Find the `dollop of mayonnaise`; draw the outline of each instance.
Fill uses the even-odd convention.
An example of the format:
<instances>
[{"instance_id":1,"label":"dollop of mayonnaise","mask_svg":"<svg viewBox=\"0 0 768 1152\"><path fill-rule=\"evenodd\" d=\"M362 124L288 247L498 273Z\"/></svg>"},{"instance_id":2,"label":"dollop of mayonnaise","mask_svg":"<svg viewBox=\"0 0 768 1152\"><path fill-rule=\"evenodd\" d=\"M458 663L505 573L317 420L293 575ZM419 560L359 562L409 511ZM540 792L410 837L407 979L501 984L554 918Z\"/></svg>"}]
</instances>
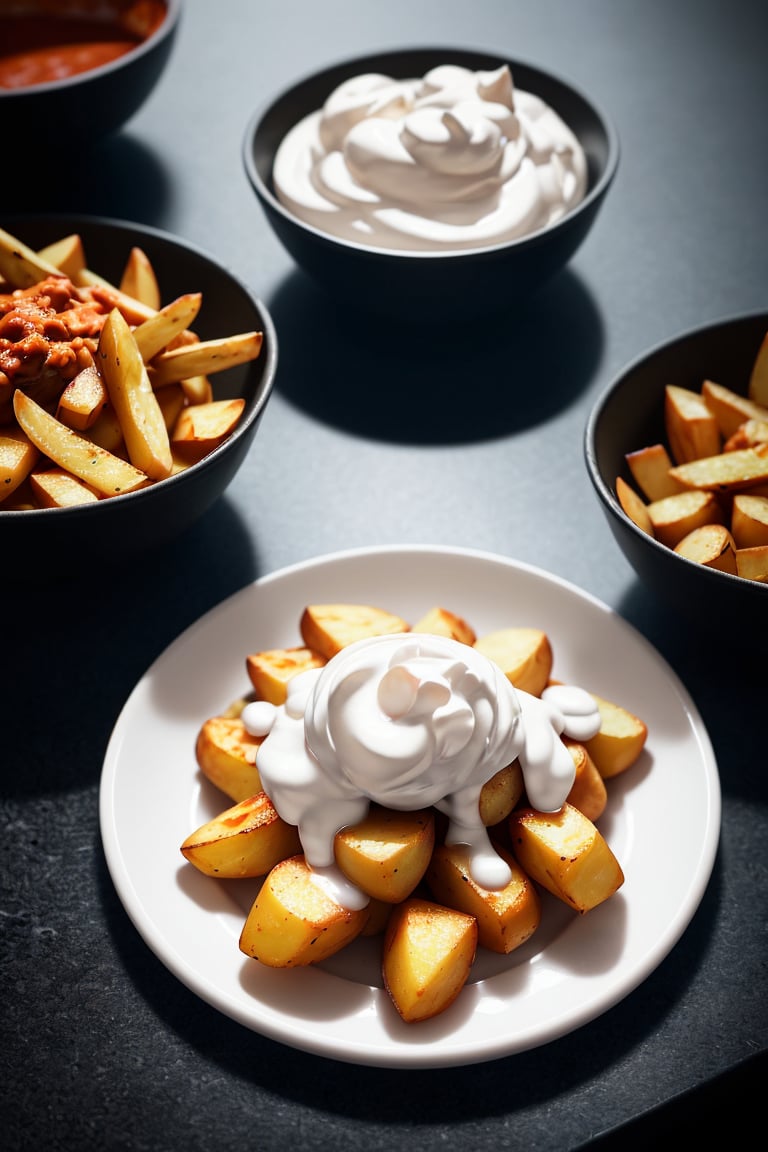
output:
<instances>
[{"instance_id":1,"label":"dollop of mayonnaise","mask_svg":"<svg viewBox=\"0 0 768 1152\"><path fill-rule=\"evenodd\" d=\"M297 217L326 233L365 245L411 251L446 251L485 247L526 236L552 225L582 200L587 188L587 162L578 139L557 113L536 95L515 89L507 64L492 72L474 72L457 65L439 65L419 80L397 80L374 72L345 81L329 96L323 108L302 119L281 141L272 174L278 199Z\"/></svg>"},{"instance_id":2,"label":"dollop of mayonnaise","mask_svg":"<svg viewBox=\"0 0 768 1152\"><path fill-rule=\"evenodd\" d=\"M364 907L368 898L348 882L335 863L334 838L339 829L363 820L372 801L391 809L413 811L433 805L449 817L446 843L469 845L471 877L481 886L496 891L510 881L510 869L494 850L479 812L480 791L489 779L519 756L529 803L543 812L561 809L574 782L574 761L560 738L561 732L581 741L597 733L601 721L594 699L580 688L558 684L546 689L540 699L514 688L498 666L475 649L443 636L403 633L361 640L341 650L325 667L305 671L289 681L285 705L251 702L242 711L243 724L252 735L264 737L256 758L262 785L282 819L296 826L314 879L346 908Z\"/></svg>"}]
</instances>

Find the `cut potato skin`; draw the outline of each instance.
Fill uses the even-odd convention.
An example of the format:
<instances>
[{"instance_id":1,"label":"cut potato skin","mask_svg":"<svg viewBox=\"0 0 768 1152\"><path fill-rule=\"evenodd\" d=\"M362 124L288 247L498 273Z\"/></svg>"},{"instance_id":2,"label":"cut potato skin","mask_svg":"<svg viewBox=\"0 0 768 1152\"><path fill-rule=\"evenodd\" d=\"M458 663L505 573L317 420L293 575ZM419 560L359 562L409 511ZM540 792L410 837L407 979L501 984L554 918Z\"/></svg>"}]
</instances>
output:
<instances>
[{"instance_id":1,"label":"cut potato skin","mask_svg":"<svg viewBox=\"0 0 768 1152\"><path fill-rule=\"evenodd\" d=\"M260 793L228 809L190 834L181 846L182 855L202 873L221 878L248 878L264 876L281 860L301 852L301 845L296 828L285 823L279 816L266 793Z\"/></svg>"},{"instance_id":2,"label":"cut potato skin","mask_svg":"<svg viewBox=\"0 0 768 1152\"><path fill-rule=\"evenodd\" d=\"M524 789L524 783L522 771L519 761L515 761L504 767L486 782L482 787L479 799L480 818L487 828L499 824L506 819L522 797Z\"/></svg>"},{"instance_id":3,"label":"cut potato skin","mask_svg":"<svg viewBox=\"0 0 768 1152\"><path fill-rule=\"evenodd\" d=\"M362 932L368 917L367 908L351 910L338 904L315 881L303 855L299 854L283 860L270 869L250 910L242 931L239 944L241 951L271 967L283 968L305 966L324 960L343 948Z\"/></svg>"},{"instance_id":4,"label":"cut potato skin","mask_svg":"<svg viewBox=\"0 0 768 1152\"><path fill-rule=\"evenodd\" d=\"M321 667L327 662L325 657L309 648L297 646L292 648L272 649L250 654L246 657L246 669L257 698L278 705L285 703L288 683L295 675L308 670Z\"/></svg>"},{"instance_id":5,"label":"cut potato skin","mask_svg":"<svg viewBox=\"0 0 768 1152\"><path fill-rule=\"evenodd\" d=\"M530 809L517 810L510 819L510 837L515 856L526 873L549 892L581 914L586 913L613 895L624 882L623 872L615 856L602 835L591 820L567 802L559 812L546 814Z\"/></svg>"},{"instance_id":6,"label":"cut potato skin","mask_svg":"<svg viewBox=\"0 0 768 1152\"><path fill-rule=\"evenodd\" d=\"M495 849L508 865L512 873L509 883L501 890L487 890L472 880L469 848L465 845L442 845L435 849L426 877L427 883L435 899L442 904L462 911L476 918L478 930L478 943L489 950L501 954L508 954L526 942L538 928L541 917L541 902L535 886L514 857L501 846Z\"/></svg>"},{"instance_id":7,"label":"cut potato skin","mask_svg":"<svg viewBox=\"0 0 768 1152\"><path fill-rule=\"evenodd\" d=\"M647 508L655 537L668 547L674 548L681 539L696 528L705 524L725 522L725 515L716 497L712 492L698 491L685 491L652 503Z\"/></svg>"},{"instance_id":8,"label":"cut potato skin","mask_svg":"<svg viewBox=\"0 0 768 1152\"><path fill-rule=\"evenodd\" d=\"M335 835L334 850L337 864L351 882L375 899L390 903L400 902L413 892L422 879L432 856L435 838L434 810L407 812L392 811L373 804L365 818L357 824L346 827Z\"/></svg>"},{"instance_id":9,"label":"cut potato skin","mask_svg":"<svg viewBox=\"0 0 768 1152\"><path fill-rule=\"evenodd\" d=\"M566 801L574 806L592 821L597 821L604 811L607 804L608 796L604 778L600 773L585 746L566 737L562 738L572 757L575 768L575 777L573 785Z\"/></svg>"},{"instance_id":10,"label":"cut potato skin","mask_svg":"<svg viewBox=\"0 0 768 1152\"><path fill-rule=\"evenodd\" d=\"M263 790L256 762L258 747L264 738L253 736L248 732L239 716L217 716L209 719L202 725L197 737L195 751L197 762L204 776L236 803L247 799Z\"/></svg>"},{"instance_id":11,"label":"cut potato skin","mask_svg":"<svg viewBox=\"0 0 768 1152\"><path fill-rule=\"evenodd\" d=\"M737 574L736 547L734 540L728 528L720 524L707 524L695 529L678 542L674 549L677 554L708 567L733 574Z\"/></svg>"},{"instance_id":12,"label":"cut potato skin","mask_svg":"<svg viewBox=\"0 0 768 1152\"><path fill-rule=\"evenodd\" d=\"M413 631L417 633L424 633L444 636L471 646L475 643L476 637L474 630L463 618L444 608L435 606L413 625Z\"/></svg>"},{"instance_id":13,"label":"cut potato skin","mask_svg":"<svg viewBox=\"0 0 768 1152\"><path fill-rule=\"evenodd\" d=\"M631 767L637 760L645 745L648 733L647 724L623 706L592 693L601 717L601 728L595 736L583 742L585 748L604 780L617 775Z\"/></svg>"},{"instance_id":14,"label":"cut potato skin","mask_svg":"<svg viewBox=\"0 0 768 1152\"><path fill-rule=\"evenodd\" d=\"M388 611L371 606L339 603L306 606L300 621L300 630L305 646L330 659L345 647L359 640L375 636L411 631L409 624L401 617Z\"/></svg>"},{"instance_id":15,"label":"cut potato skin","mask_svg":"<svg viewBox=\"0 0 768 1152\"><path fill-rule=\"evenodd\" d=\"M383 949L382 970L384 984L401 1018L411 1024L431 1018L446 1010L455 1000L466 983L475 957L478 939L477 921L473 917L459 911L416 897L412 897L393 908L386 930Z\"/></svg>"},{"instance_id":16,"label":"cut potato skin","mask_svg":"<svg viewBox=\"0 0 768 1152\"><path fill-rule=\"evenodd\" d=\"M540 629L527 627L512 627L486 634L476 640L474 647L497 664L515 687L534 696L540 696L549 681L553 663L553 653L547 634Z\"/></svg>"},{"instance_id":17,"label":"cut potato skin","mask_svg":"<svg viewBox=\"0 0 768 1152\"><path fill-rule=\"evenodd\" d=\"M618 476L615 483L617 498L624 512L635 525L651 537L655 537L655 531L645 502L622 477Z\"/></svg>"},{"instance_id":18,"label":"cut potato skin","mask_svg":"<svg viewBox=\"0 0 768 1152\"><path fill-rule=\"evenodd\" d=\"M718 453L721 447L721 434L717 421L700 393L675 385L668 385L665 390L664 409L665 429L673 459L680 464Z\"/></svg>"}]
</instances>

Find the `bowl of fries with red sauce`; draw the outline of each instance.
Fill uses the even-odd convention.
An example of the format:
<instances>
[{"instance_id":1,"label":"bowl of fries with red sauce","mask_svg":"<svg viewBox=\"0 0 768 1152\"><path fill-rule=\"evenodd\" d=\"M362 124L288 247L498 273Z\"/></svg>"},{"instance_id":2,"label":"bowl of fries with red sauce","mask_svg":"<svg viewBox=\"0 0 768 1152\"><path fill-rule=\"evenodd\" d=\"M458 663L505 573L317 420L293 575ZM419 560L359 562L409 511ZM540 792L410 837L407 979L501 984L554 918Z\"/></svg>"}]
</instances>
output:
<instances>
[{"instance_id":1,"label":"bowl of fries with red sauce","mask_svg":"<svg viewBox=\"0 0 768 1152\"><path fill-rule=\"evenodd\" d=\"M52 151L67 154L118 130L138 110L159 82L172 51L182 10L181 0L5 0L0 5L0 115L5 123L12 124L15 138L27 140L38 154Z\"/></svg>"},{"instance_id":2,"label":"bowl of fries with red sauce","mask_svg":"<svg viewBox=\"0 0 768 1152\"><path fill-rule=\"evenodd\" d=\"M103 559L122 557L159 544L184 531L218 499L241 466L251 446L273 386L277 360L276 336L270 315L252 289L205 252L163 231L111 219L31 216L0 221L0 539L6 560L3 576L12 578L12 556L23 556L25 572L31 571L36 560L66 548L65 557L85 549Z\"/></svg>"}]
</instances>

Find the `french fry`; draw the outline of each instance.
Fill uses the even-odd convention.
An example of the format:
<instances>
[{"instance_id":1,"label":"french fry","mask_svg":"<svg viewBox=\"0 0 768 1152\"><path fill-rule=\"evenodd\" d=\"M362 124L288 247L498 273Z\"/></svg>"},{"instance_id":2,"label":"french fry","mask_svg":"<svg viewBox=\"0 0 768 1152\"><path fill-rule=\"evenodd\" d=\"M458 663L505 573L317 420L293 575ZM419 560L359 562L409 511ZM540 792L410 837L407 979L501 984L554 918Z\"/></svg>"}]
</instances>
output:
<instances>
[{"instance_id":1,"label":"french fry","mask_svg":"<svg viewBox=\"0 0 768 1152\"><path fill-rule=\"evenodd\" d=\"M740 577L764 583L768 582L768 545L759 545L751 547L738 549L736 553L737 572Z\"/></svg>"},{"instance_id":2,"label":"french fry","mask_svg":"<svg viewBox=\"0 0 768 1152\"><path fill-rule=\"evenodd\" d=\"M188 293L176 298L141 323L134 331L134 337L143 360L147 363L156 355L170 344L193 323L200 309L203 296L199 293Z\"/></svg>"},{"instance_id":3,"label":"french fry","mask_svg":"<svg viewBox=\"0 0 768 1152\"><path fill-rule=\"evenodd\" d=\"M743 449L696 459L674 467L670 473L687 488L720 492L744 490L756 484L768 481L768 451L763 452L759 447Z\"/></svg>"},{"instance_id":4,"label":"french fry","mask_svg":"<svg viewBox=\"0 0 768 1152\"><path fill-rule=\"evenodd\" d=\"M768 419L768 408L759 404L752 398L743 396L724 386L710 380L705 380L702 385L702 397L718 423L722 436L726 440L736 432L741 424L750 419ZM712 454L703 451L702 456Z\"/></svg>"},{"instance_id":5,"label":"french fry","mask_svg":"<svg viewBox=\"0 0 768 1152\"><path fill-rule=\"evenodd\" d=\"M212 374L249 361L257 357L262 347L263 333L251 332L199 342L161 353L152 360L151 370L153 387L157 388L194 376Z\"/></svg>"},{"instance_id":6,"label":"french fry","mask_svg":"<svg viewBox=\"0 0 768 1152\"><path fill-rule=\"evenodd\" d=\"M701 395L689 389L669 384L665 390L664 416L666 432L673 460L677 465L720 452L721 440L720 430L715 418Z\"/></svg>"},{"instance_id":7,"label":"french fry","mask_svg":"<svg viewBox=\"0 0 768 1152\"><path fill-rule=\"evenodd\" d=\"M706 524L695 529L678 542L674 550L679 555L708 567L733 574L737 574L736 548L733 537L727 527L721 524Z\"/></svg>"},{"instance_id":8,"label":"french fry","mask_svg":"<svg viewBox=\"0 0 768 1152\"><path fill-rule=\"evenodd\" d=\"M731 514L731 531L737 548L747 548L768 545L768 497L745 493L734 496Z\"/></svg>"},{"instance_id":9,"label":"french fry","mask_svg":"<svg viewBox=\"0 0 768 1152\"><path fill-rule=\"evenodd\" d=\"M95 423L108 400L107 392L102 378L95 366L91 365L81 370L66 386L60 396L57 411L57 418L74 430L84 431Z\"/></svg>"},{"instance_id":10,"label":"french fry","mask_svg":"<svg viewBox=\"0 0 768 1152\"><path fill-rule=\"evenodd\" d=\"M655 536L655 530L649 514L647 506L641 496L619 475L616 479L616 495L623 510L636 526L651 536Z\"/></svg>"},{"instance_id":11,"label":"french fry","mask_svg":"<svg viewBox=\"0 0 768 1152\"><path fill-rule=\"evenodd\" d=\"M674 548L681 539L696 528L709 523L723 523L725 518L724 513L715 495L710 491L690 490L653 502L646 508L652 525L654 537L670 548Z\"/></svg>"},{"instance_id":12,"label":"french fry","mask_svg":"<svg viewBox=\"0 0 768 1152\"><path fill-rule=\"evenodd\" d=\"M55 468L44 471L30 474L30 484L40 507L69 507L96 502L99 498L98 493L89 485L77 477L59 468Z\"/></svg>"},{"instance_id":13,"label":"french fry","mask_svg":"<svg viewBox=\"0 0 768 1152\"><path fill-rule=\"evenodd\" d=\"M199 460L210 452L227 438L238 424L246 403L241 397L228 400L212 401L206 404L194 404L182 409L173 427L170 438L173 449L194 460Z\"/></svg>"},{"instance_id":14,"label":"french fry","mask_svg":"<svg viewBox=\"0 0 768 1152\"><path fill-rule=\"evenodd\" d=\"M115 307L110 313L103 327L99 344L98 358L111 402L120 422L131 462L151 479L160 481L171 474L172 460L168 431L145 366L129 326L119 310Z\"/></svg>"},{"instance_id":15,"label":"french fry","mask_svg":"<svg viewBox=\"0 0 768 1152\"><path fill-rule=\"evenodd\" d=\"M158 310L161 305L160 291L154 269L145 252L139 246L135 246L131 249L118 286L120 290L154 310Z\"/></svg>"},{"instance_id":16,"label":"french fry","mask_svg":"<svg viewBox=\"0 0 768 1152\"><path fill-rule=\"evenodd\" d=\"M0 276L14 287L29 288L49 276L60 276L64 275L58 268L21 241L0 227Z\"/></svg>"},{"instance_id":17,"label":"french fry","mask_svg":"<svg viewBox=\"0 0 768 1152\"><path fill-rule=\"evenodd\" d=\"M80 234L74 233L62 238L39 250L37 254L40 259L55 267L61 273L75 282L76 278L85 266L85 252Z\"/></svg>"},{"instance_id":18,"label":"french fry","mask_svg":"<svg viewBox=\"0 0 768 1152\"><path fill-rule=\"evenodd\" d=\"M760 345L753 365L748 384L748 395L751 400L768 409L768 332Z\"/></svg>"},{"instance_id":19,"label":"french fry","mask_svg":"<svg viewBox=\"0 0 768 1152\"><path fill-rule=\"evenodd\" d=\"M62 424L19 389L14 393L14 410L18 423L35 446L60 467L80 478L104 495L111 496L135 491L149 483L148 475L127 462L113 455Z\"/></svg>"},{"instance_id":20,"label":"french fry","mask_svg":"<svg viewBox=\"0 0 768 1152\"><path fill-rule=\"evenodd\" d=\"M39 458L40 454L38 449L23 431L9 428L0 432L0 505L14 493L29 475Z\"/></svg>"}]
</instances>

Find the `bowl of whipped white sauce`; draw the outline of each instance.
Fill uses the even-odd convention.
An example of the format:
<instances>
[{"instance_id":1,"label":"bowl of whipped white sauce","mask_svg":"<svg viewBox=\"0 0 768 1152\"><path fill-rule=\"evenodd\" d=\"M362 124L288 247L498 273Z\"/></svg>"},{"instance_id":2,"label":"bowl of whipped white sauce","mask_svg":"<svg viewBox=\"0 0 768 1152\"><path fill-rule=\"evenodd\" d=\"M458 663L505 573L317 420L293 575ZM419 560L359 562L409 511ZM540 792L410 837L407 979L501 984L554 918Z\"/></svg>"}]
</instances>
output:
<instances>
[{"instance_id":1,"label":"bowl of whipped white sauce","mask_svg":"<svg viewBox=\"0 0 768 1152\"><path fill-rule=\"evenodd\" d=\"M530 65L479 52L437 48L394 51L338 63L295 84L253 115L248 125L242 150L246 173L273 230L298 265L333 295L364 310L418 318L454 319L458 312L501 311L538 291L570 260L589 230L615 175L619 157L618 137L611 123L590 99L563 80Z\"/></svg>"}]
</instances>

